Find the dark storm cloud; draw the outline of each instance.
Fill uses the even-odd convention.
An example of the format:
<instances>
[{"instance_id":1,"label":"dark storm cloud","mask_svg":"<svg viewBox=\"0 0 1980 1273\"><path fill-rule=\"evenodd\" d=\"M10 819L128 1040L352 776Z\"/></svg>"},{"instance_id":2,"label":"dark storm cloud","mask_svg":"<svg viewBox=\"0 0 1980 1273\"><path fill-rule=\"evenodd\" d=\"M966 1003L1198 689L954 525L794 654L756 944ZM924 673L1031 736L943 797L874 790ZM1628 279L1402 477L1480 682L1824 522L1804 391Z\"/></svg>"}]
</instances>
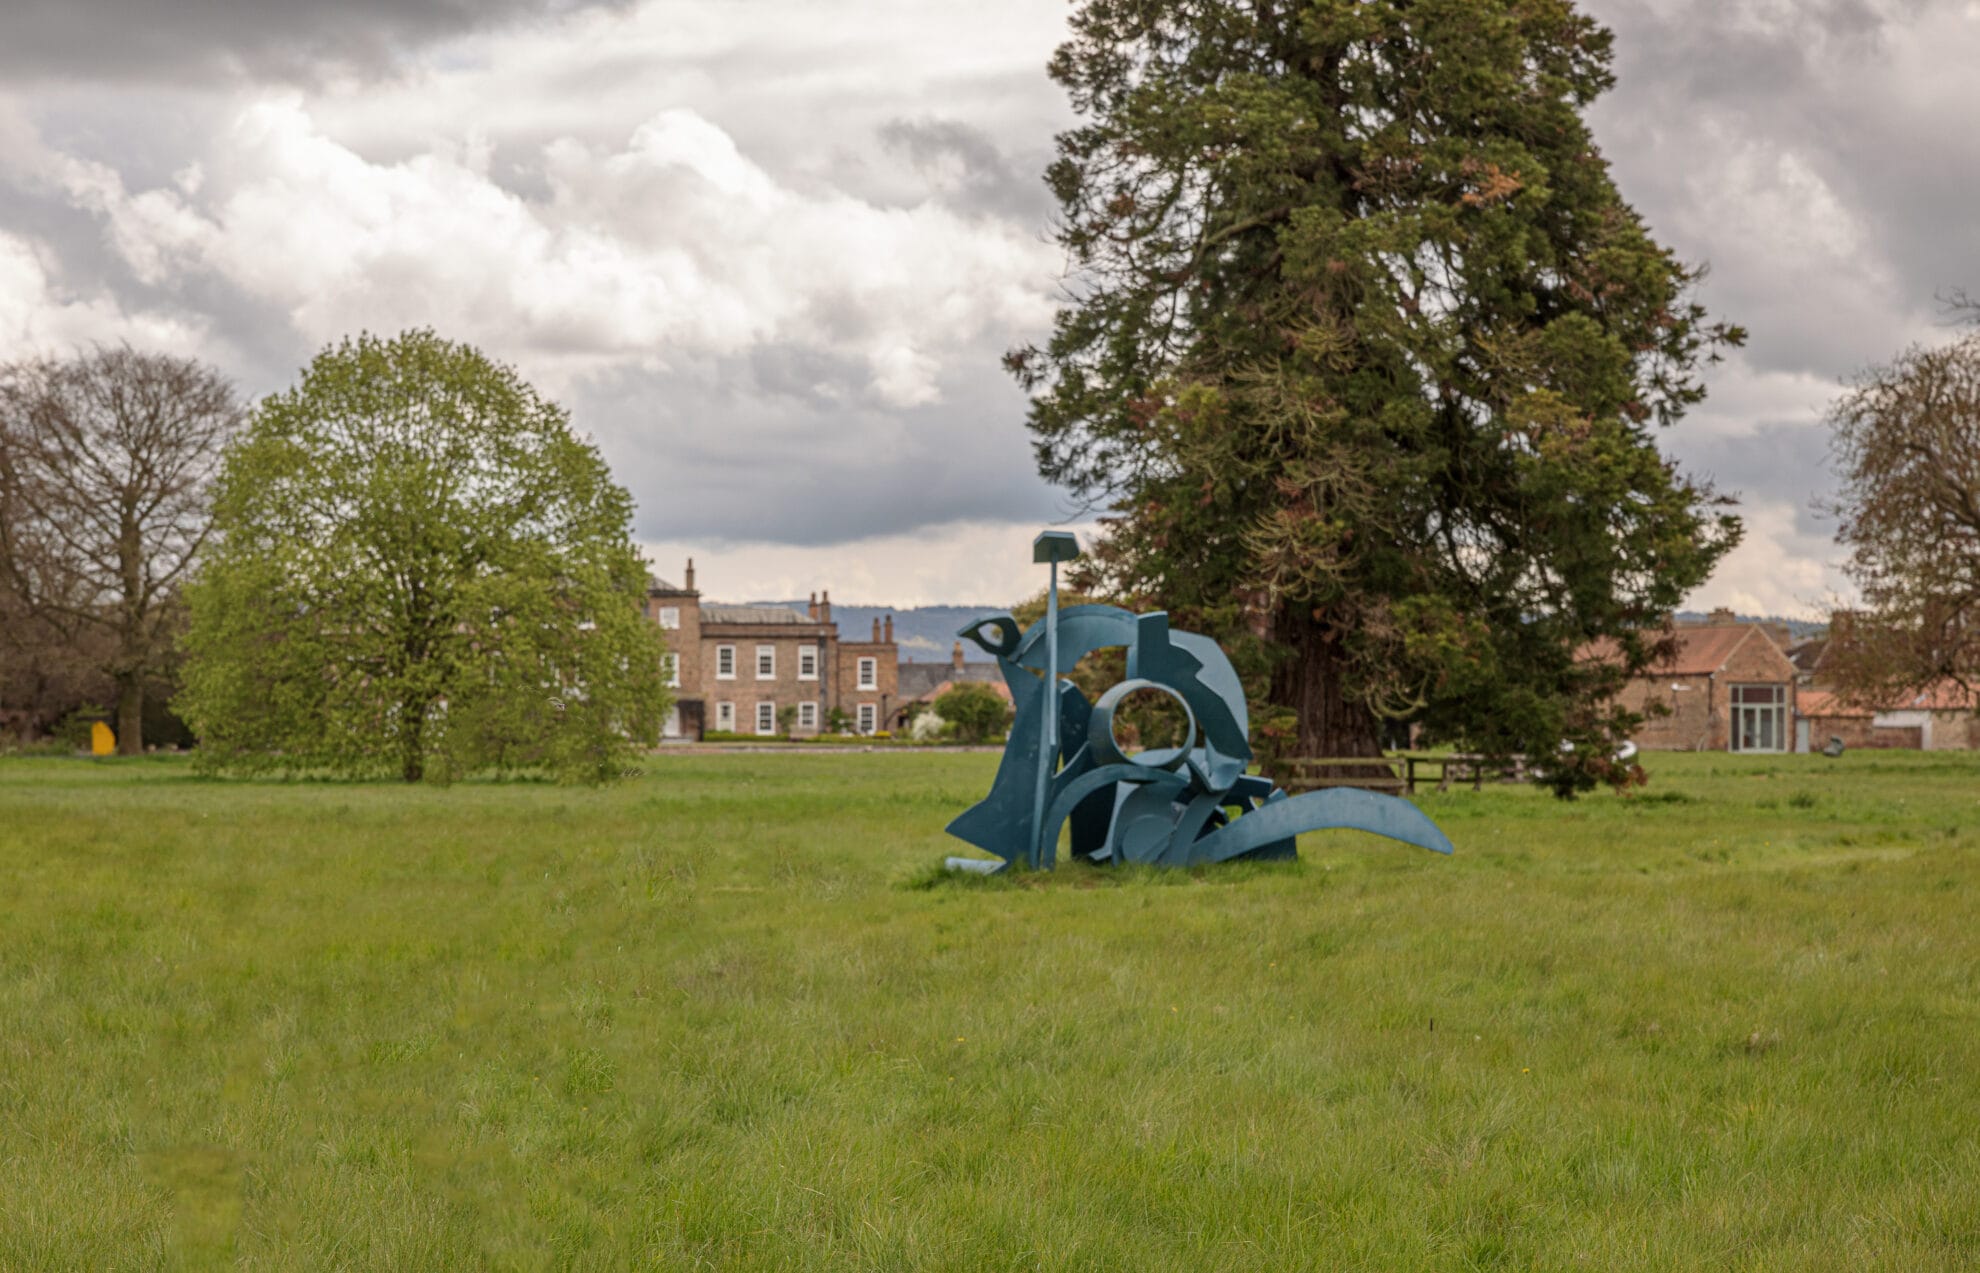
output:
<instances>
[{"instance_id":1,"label":"dark storm cloud","mask_svg":"<svg viewBox=\"0 0 1980 1273\"><path fill-rule=\"evenodd\" d=\"M772 348L686 370L616 373L570 394L575 424L595 432L616 474L638 501L637 534L645 540L719 539L813 545L837 543L967 519L1054 521L1066 515L1059 498L1036 479L1022 423L1023 399L996 368L996 351L980 348L943 381L943 402L904 409L875 402L863 394L864 368L810 351Z\"/></svg>"},{"instance_id":2,"label":"dark storm cloud","mask_svg":"<svg viewBox=\"0 0 1980 1273\"><path fill-rule=\"evenodd\" d=\"M0 72L12 79L67 79L93 81L195 81L220 71L267 79L315 80L329 70L379 71L412 49L437 41L534 17L554 15L594 4L595 0L311 0L214 0L166 5L153 0L9 0L0 29Z\"/></svg>"},{"instance_id":3,"label":"dark storm cloud","mask_svg":"<svg viewBox=\"0 0 1980 1273\"><path fill-rule=\"evenodd\" d=\"M1944 92L1967 81L1959 49L1922 47L1935 21L1956 32L1962 7L1956 0L1806 0L1790 5L1734 0L1649 4L1637 0L1596 0L1587 6L1616 30L1620 87L1597 112L1598 133L1628 195L1681 254L1713 267L1706 296L1729 317L1752 328L1754 366L1840 377L1902 344L1895 321L1928 313L1941 293L1980 281L1980 219L1972 216L1980 137L1971 126L1975 97ZM1860 241L1836 261L1810 259L1804 240L1845 231Z\"/></svg>"},{"instance_id":4,"label":"dark storm cloud","mask_svg":"<svg viewBox=\"0 0 1980 1273\"><path fill-rule=\"evenodd\" d=\"M1749 347L1707 374L1714 397L1665 438L1667 451L1753 508L1770 504L1794 509L1794 532L1819 547L1835 528L1815 507L1832 488L1823 407L1853 374L1915 341L1935 339L1947 291L1980 283L1980 218L1973 217L1980 152L1969 63L1980 47L1980 17L1955 0L1587 0L1586 8L1616 31L1618 87L1593 113L1596 132L1626 196L1681 258L1711 267L1699 294L1715 314L1750 329Z\"/></svg>"},{"instance_id":5,"label":"dark storm cloud","mask_svg":"<svg viewBox=\"0 0 1980 1273\"><path fill-rule=\"evenodd\" d=\"M886 147L905 156L923 175L944 191L944 201L968 214L1006 218L1026 225L1045 227L1055 207L1042 178L1047 150L1033 138L1023 161L1013 160L989 133L968 124L946 119L895 119L882 126L880 137Z\"/></svg>"}]
</instances>

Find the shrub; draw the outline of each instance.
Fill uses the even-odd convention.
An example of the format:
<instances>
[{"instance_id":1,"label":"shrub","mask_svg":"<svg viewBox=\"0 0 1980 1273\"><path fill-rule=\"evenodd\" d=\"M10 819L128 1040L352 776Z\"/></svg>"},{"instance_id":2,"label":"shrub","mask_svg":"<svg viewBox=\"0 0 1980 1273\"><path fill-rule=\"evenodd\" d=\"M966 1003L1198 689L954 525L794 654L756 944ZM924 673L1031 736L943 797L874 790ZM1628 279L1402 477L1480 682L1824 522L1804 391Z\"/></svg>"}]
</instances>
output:
<instances>
[{"instance_id":1,"label":"shrub","mask_svg":"<svg viewBox=\"0 0 1980 1273\"><path fill-rule=\"evenodd\" d=\"M1011 714L1010 705L988 685L974 681L956 685L937 699L934 705L937 714L954 726L958 738L964 742L980 743L993 734L1006 728Z\"/></svg>"}]
</instances>

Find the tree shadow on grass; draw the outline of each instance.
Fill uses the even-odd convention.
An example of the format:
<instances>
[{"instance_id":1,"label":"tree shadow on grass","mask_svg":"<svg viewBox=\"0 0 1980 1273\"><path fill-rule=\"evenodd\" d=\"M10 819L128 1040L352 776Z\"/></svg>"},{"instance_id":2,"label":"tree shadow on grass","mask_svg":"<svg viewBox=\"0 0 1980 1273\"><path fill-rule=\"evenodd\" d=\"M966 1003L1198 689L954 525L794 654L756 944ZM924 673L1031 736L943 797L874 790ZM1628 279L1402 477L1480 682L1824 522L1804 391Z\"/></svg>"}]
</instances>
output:
<instances>
[{"instance_id":1,"label":"tree shadow on grass","mask_svg":"<svg viewBox=\"0 0 1980 1273\"><path fill-rule=\"evenodd\" d=\"M1135 865L1116 867L1099 866L1075 860L1050 871L1005 870L991 876L950 870L940 861L928 864L899 881L899 887L908 891L929 892L944 891L975 892L1092 890L1101 888L1170 887L1243 884L1258 880L1303 876L1308 867L1302 861L1242 862L1187 868L1165 868Z\"/></svg>"}]
</instances>

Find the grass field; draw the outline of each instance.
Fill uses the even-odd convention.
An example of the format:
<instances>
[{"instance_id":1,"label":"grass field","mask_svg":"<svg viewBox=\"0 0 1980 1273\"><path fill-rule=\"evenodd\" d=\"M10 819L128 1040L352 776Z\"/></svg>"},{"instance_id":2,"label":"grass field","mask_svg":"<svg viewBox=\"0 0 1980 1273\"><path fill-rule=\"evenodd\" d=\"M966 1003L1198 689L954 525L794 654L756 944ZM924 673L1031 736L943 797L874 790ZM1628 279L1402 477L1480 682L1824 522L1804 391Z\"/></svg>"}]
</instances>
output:
<instances>
[{"instance_id":1,"label":"grass field","mask_svg":"<svg viewBox=\"0 0 1980 1273\"><path fill-rule=\"evenodd\" d=\"M176 762L0 761L0 1269L252 1268L1529 1269L1975 1269L1980 1246L1980 757L1852 753L1844 758L1654 757L1648 794L1565 804L1516 788L1422 798L1459 846L1450 860L1348 833L1305 838L1302 863L1174 876L1063 870L1047 880L939 880L943 823L987 788L995 757L926 754L660 757L642 779L602 792L523 784L448 787L204 782Z\"/></svg>"}]
</instances>

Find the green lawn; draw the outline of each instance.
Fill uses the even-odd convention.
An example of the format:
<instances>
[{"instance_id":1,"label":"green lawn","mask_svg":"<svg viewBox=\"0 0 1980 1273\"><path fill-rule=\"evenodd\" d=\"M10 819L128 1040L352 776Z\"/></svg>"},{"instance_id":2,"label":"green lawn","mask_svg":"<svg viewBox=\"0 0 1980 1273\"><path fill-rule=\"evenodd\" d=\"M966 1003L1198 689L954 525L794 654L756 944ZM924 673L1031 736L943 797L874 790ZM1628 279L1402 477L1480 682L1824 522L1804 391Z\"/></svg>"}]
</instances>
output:
<instances>
[{"instance_id":1,"label":"green lawn","mask_svg":"<svg viewBox=\"0 0 1980 1273\"><path fill-rule=\"evenodd\" d=\"M1347 833L1305 838L1303 863L1172 876L1065 870L1044 881L937 881L945 821L988 787L994 756L914 754L660 757L643 778L603 792L527 784L452 787L204 782L175 762L0 761L0 1269L327 1268L1894 1269L1980 1268L1980 757L1852 753L1844 758L1652 757L1649 793L1563 804L1524 788L1422 798L1459 847L1453 860Z\"/></svg>"}]
</instances>

